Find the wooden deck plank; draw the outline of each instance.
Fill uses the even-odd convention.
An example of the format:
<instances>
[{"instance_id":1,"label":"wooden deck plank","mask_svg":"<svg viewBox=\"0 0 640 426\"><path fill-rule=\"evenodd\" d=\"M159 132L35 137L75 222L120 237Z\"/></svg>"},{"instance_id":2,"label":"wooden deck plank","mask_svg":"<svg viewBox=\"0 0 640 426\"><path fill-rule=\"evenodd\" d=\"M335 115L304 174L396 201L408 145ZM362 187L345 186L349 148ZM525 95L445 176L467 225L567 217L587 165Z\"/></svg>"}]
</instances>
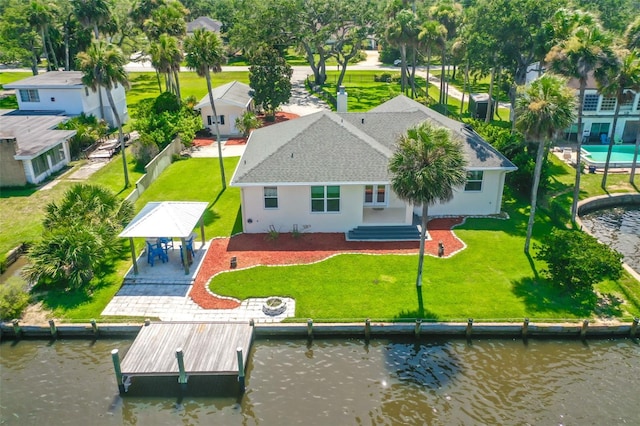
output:
<instances>
[{"instance_id":1,"label":"wooden deck plank","mask_svg":"<svg viewBox=\"0 0 640 426\"><path fill-rule=\"evenodd\" d=\"M178 348L182 348L184 354L185 370L189 375L204 375L237 374L237 360L236 351L237 347L242 347L245 366L252 340L252 328L249 324L226 323L156 323L143 327L121 363L122 374L129 376L162 376L178 374L178 366L175 354Z\"/></svg>"}]
</instances>

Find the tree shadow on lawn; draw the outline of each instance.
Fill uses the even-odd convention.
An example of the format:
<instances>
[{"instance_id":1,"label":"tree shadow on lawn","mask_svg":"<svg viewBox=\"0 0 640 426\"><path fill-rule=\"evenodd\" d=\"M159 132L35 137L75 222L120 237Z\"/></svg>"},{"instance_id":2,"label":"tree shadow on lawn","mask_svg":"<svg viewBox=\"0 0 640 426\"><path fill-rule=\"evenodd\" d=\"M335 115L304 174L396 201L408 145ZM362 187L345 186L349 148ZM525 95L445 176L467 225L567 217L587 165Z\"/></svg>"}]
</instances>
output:
<instances>
[{"instance_id":1,"label":"tree shadow on lawn","mask_svg":"<svg viewBox=\"0 0 640 426\"><path fill-rule=\"evenodd\" d=\"M416 287L417 303L417 309L411 310L404 310L400 311L398 315L394 319L404 320L417 319L422 319L437 320L440 318L435 313L428 310L425 310L424 306L423 295L422 291L423 287Z\"/></svg>"},{"instance_id":2,"label":"tree shadow on lawn","mask_svg":"<svg viewBox=\"0 0 640 426\"><path fill-rule=\"evenodd\" d=\"M579 317L577 318L591 317L596 309L597 305L597 299L594 293L574 294L569 294L565 289L561 288L549 281L542 279L536 280L530 277L527 277L513 282L513 290L514 295L523 300L526 306L526 311L533 317L541 317L550 316L560 318L558 315L564 315L564 318Z\"/></svg>"}]
</instances>

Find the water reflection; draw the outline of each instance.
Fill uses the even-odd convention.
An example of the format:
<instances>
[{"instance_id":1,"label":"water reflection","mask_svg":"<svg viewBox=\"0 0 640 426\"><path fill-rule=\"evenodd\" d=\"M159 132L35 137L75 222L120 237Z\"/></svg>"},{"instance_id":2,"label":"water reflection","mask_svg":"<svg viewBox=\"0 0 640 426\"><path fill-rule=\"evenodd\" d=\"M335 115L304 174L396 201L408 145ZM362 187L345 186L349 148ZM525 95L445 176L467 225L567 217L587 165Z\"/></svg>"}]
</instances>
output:
<instances>
[{"instance_id":1,"label":"water reflection","mask_svg":"<svg viewBox=\"0 0 640 426\"><path fill-rule=\"evenodd\" d=\"M584 226L588 230L601 241L623 254L625 263L626 263L637 272L640 273L640 207L636 206L634 207L619 207L595 211L580 217Z\"/></svg>"},{"instance_id":2,"label":"water reflection","mask_svg":"<svg viewBox=\"0 0 640 426\"><path fill-rule=\"evenodd\" d=\"M640 416L637 379L640 375L640 345L632 340L590 341L587 345L577 341L541 341L479 340L469 343L464 340L371 340L368 345L359 340L316 340L310 345L305 341L256 341L247 372L247 391L244 397L185 398L177 404L177 398L118 397L109 352L116 346L124 353L130 341L98 341L93 345L83 341L58 341L50 346L42 342L23 341L14 346L9 343L0 344L0 363L2 378L0 389L0 424L66 424L71 425L142 424L165 425L206 423L232 425L253 425L470 424L633 424Z\"/></svg>"}]
</instances>

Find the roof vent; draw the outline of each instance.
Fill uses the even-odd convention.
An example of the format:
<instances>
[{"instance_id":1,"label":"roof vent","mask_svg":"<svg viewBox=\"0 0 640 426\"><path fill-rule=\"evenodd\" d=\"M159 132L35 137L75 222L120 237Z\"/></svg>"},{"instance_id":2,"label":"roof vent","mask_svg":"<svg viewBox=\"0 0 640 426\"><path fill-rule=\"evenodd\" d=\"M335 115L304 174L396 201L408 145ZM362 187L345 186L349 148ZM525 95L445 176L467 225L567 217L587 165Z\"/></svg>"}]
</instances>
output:
<instances>
[{"instance_id":1,"label":"roof vent","mask_svg":"<svg viewBox=\"0 0 640 426\"><path fill-rule=\"evenodd\" d=\"M364 124L365 119L363 118L361 118L361 124Z\"/></svg>"}]
</instances>

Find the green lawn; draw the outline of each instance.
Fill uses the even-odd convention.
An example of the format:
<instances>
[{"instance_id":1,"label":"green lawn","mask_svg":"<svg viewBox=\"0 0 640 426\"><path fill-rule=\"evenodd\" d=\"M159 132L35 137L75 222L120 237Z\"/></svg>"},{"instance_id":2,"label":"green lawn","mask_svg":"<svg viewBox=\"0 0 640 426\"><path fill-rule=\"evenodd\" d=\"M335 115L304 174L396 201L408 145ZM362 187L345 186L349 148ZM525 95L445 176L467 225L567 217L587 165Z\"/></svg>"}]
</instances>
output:
<instances>
[{"instance_id":1,"label":"green lawn","mask_svg":"<svg viewBox=\"0 0 640 426\"><path fill-rule=\"evenodd\" d=\"M157 78L155 72L130 72L129 76L131 87L127 94L127 104L128 108L135 107L139 101L146 98L155 97L160 94ZM190 96L195 96L198 101L207 94L206 80L202 77L198 77L195 72L180 72L180 85L182 98L186 98ZM212 74L212 86L215 87L236 80L248 84L249 82L249 73L246 71L233 71L229 72L219 73Z\"/></svg>"},{"instance_id":2,"label":"green lawn","mask_svg":"<svg viewBox=\"0 0 640 426\"><path fill-rule=\"evenodd\" d=\"M208 239L218 236L230 236L233 232L237 232L241 223L239 206L240 204L239 189L227 187L226 191L221 191L221 185L218 158L194 158L175 162L166 169L135 204L136 213L149 201L205 201L211 203L204 215L205 234ZM91 291L52 292L41 295L44 307L51 310L56 317L71 321L88 321L93 318L100 319L100 314L121 286L123 277L131 265L127 239L121 241L123 249L121 257L113 259L112 267L93 280ZM121 162L112 161L102 174L97 173L89 179L88 183L111 182L111 175L117 180L122 175ZM225 173L228 181L239 159L240 158L225 158ZM144 239L135 239L137 253L144 247ZM130 191L126 190L120 193L124 198Z\"/></svg>"},{"instance_id":3,"label":"green lawn","mask_svg":"<svg viewBox=\"0 0 640 426\"><path fill-rule=\"evenodd\" d=\"M415 285L417 256L395 255L376 256L360 255L341 255L316 264L275 268L260 267L218 275L211 281L210 288L214 293L243 299L248 297L287 296L296 298L296 315L298 319L312 318L318 321L361 321L367 318L379 320L407 320L419 317L440 321L463 320L470 317L479 320L522 320L525 316L537 321L588 318L594 315L594 307L582 300L574 300L556 289L538 275L544 265L524 255L523 250L526 221L528 210L525 202L506 197L505 207L511 216L508 220L492 219L469 219L454 232L468 245L466 249L449 259L426 257L424 281L421 293L422 307ZM625 290L640 295L640 284L627 274L618 282L603 282L598 287L601 291L625 298ZM551 229L551 220L542 214L536 221L534 243ZM614 316L629 318L640 314L640 306L626 306L626 311L614 306L605 311Z\"/></svg>"}]
</instances>

